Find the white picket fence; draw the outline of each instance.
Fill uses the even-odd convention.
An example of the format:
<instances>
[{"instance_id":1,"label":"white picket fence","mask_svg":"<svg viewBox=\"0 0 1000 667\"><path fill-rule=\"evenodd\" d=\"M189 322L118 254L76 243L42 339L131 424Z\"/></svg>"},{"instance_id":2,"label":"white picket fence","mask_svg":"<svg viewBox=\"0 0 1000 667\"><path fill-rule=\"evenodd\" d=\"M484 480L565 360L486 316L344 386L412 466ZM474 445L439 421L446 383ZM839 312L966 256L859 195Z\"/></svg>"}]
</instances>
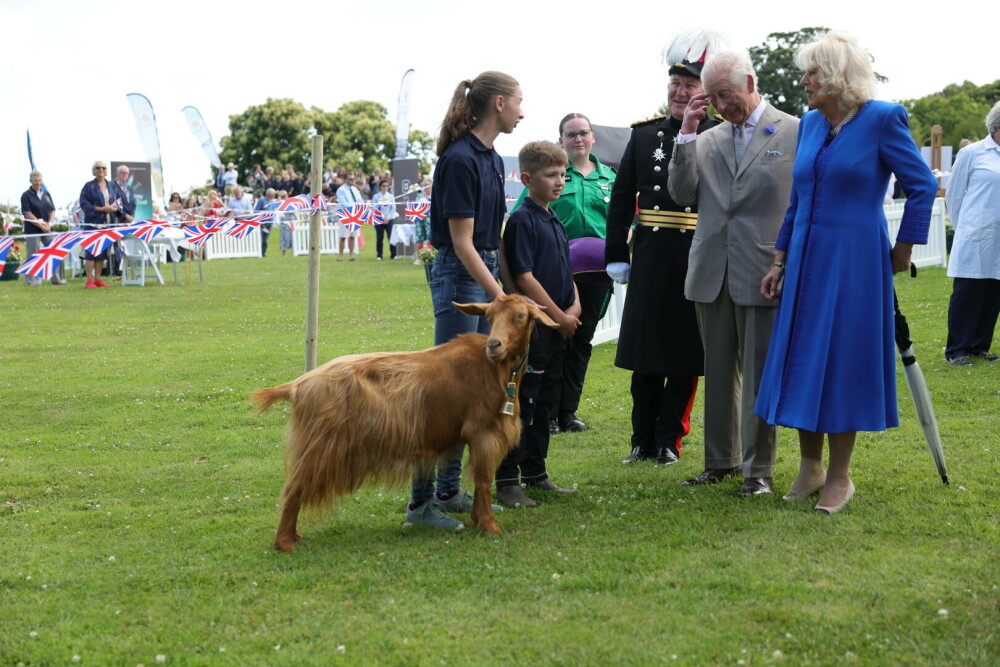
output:
<instances>
[{"instance_id":1,"label":"white picket fence","mask_svg":"<svg viewBox=\"0 0 1000 667\"><path fill-rule=\"evenodd\" d=\"M944 198L936 198L933 208L927 245L913 246L912 263L919 268L931 266L946 268L947 263L946 236L946 220ZM593 340L594 345L617 340L625 301L626 286L616 284L607 313L597 326ZM904 202L900 201L886 206L885 212L888 223L890 239L894 239L898 232L904 208Z\"/></svg>"}]
</instances>

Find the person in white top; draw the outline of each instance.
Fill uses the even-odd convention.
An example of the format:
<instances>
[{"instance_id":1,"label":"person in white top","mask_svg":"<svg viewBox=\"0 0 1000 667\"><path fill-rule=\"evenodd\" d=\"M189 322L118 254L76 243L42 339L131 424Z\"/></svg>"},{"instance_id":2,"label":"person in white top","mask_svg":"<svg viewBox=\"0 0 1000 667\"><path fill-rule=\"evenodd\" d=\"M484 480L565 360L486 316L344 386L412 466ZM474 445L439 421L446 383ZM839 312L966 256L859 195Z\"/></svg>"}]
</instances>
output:
<instances>
[{"instance_id":1,"label":"person in white top","mask_svg":"<svg viewBox=\"0 0 1000 667\"><path fill-rule=\"evenodd\" d=\"M945 356L950 365L971 366L975 357L991 362L1000 360L1000 356L989 352L1000 309L1000 177L1000 102L996 102L986 116L987 137L960 150L954 165L946 196L946 206L956 234L947 270L947 276L954 278L948 314L948 335Z\"/></svg>"},{"instance_id":2,"label":"person in white top","mask_svg":"<svg viewBox=\"0 0 1000 667\"><path fill-rule=\"evenodd\" d=\"M337 203L348 206L363 203L363 198L355 183L355 177L353 173L346 173L344 184L339 187L336 192ZM336 228L339 241L339 253L337 261L342 261L346 240L350 262L355 260L355 241L360 235L360 229L350 230L342 223L338 222Z\"/></svg>"}]
</instances>

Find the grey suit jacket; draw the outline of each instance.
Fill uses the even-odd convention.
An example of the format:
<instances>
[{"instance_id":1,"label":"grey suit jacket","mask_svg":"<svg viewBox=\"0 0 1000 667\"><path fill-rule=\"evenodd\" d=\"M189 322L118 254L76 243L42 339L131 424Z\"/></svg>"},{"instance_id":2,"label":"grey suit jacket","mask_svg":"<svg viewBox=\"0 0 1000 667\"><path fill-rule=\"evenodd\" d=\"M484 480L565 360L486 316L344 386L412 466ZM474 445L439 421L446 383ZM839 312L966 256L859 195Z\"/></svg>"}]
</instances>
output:
<instances>
[{"instance_id":1,"label":"grey suit jacket","mask_svg":"<svg viewBox=\"0 0 1000 667\"><path fill-rule=\"evenodd\" d=\"M685 286L685 297L693 302L711 303L719 296L724 276L728 275L728 288L734 303L743 306L776 306L777 302L764 299L760 294L760 283L774 257L774 244L789 204L799 120L767 104L738 170L735 166L735 152L732 123L725 122L700 134L696 141L675 146L669 166L668 191L678 204L698 206L698 220L691 247Z\"/></svg>"}]
</instances>

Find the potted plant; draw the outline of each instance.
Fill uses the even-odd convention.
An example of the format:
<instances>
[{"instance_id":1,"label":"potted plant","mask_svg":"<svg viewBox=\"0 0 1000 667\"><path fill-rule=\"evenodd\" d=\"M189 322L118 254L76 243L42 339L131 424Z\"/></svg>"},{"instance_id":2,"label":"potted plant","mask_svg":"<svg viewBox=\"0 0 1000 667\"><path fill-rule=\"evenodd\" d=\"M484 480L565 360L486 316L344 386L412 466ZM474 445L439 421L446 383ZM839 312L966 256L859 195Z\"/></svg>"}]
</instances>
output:
<instances>
[{"instance_id":1,"label":"potted plant","mask_svg":"<svg viewBox=\"0 0 1000 667\"><path fill-rule=\"evenodd\" d=\"M438 252L430 243L424 242L419 245L416 252L418 261L423 265L427 282L429 283L431 279L432 266L435 258Z\"/></svg>"},{"instance_id":2,"label":"potted plant","mask_svg":"<svg viewBox=\"0 0 1000 667\"><path fill-rule=\"evenodd\" d=\"M7 253L6 262L0 275L0 281L18 280L21 275L15 272L20 266L24 258L23 253L23 248L20 241L16 241Z\"/></svg>"}]
</instances>

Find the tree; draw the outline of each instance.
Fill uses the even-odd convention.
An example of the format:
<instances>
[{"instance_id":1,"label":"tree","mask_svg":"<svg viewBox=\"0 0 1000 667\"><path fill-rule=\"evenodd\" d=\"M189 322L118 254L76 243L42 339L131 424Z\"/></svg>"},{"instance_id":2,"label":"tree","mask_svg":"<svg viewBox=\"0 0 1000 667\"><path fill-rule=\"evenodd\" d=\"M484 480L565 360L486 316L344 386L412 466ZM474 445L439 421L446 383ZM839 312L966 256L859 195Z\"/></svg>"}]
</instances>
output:
<instances>
[{"instance_id":1,"label":"tree","mask_svg":"<svg viewBox=\"0 0 1000 667\"><path fill-rule=\"evenodd\" d=\"M964 138L975 141L983 138L986 133L984 121L987 113L994 103L989 96L995 95L1000 86L1000 80L980 87L968 81L958 84L950 84L941 91L921 98L902 101L909 114L911 134L918 145L922 145L929 140L933 125L937 124L942 126L942 144L951 146L957 151L959 142Z\"/></svg>"},{"instance_id":2,"label":"tree","mask_svg":"<svg viewBox=\"0 0 1000 667\"><path fill-rule=\"evenodd\" d=\"M436 139L429 133L423 130L415 129L411 128L409 135L408 155L412 156L418 159L418 168L421 174L426 175L430 174L436 161Z\"/></svg>"},{"instance_id":3,"label":"tree","mask_svg":"<svg viewBox=\"0 0 1000 667\"><path fill-rule=\"evenodd\" d=\"M794 56L799 49L830 30L821 26L802 28L795 32L778 32L769 34L763 44L749 48L749 54L757 74L759 90L767 96L769 102L777 108L792 115L801 117L808 109L807 99L800 81L802 74L794 64ZM877 81L884 82L889 80L876 72L875 77Z\"/></svg>"},{"instance_id":4,"label":"tree","mask_svg":"<svg viewBox=\"0 0 1000 667\"><path fill-rule=\"evenodd\" d=\"M387 118L388 112L380 103L366 100L357 100L342 105L336 112L326 113L314 107L317 114L316 130L324 136L324 143L329 161L351 170L359 169L370 174L375 168L388 169L395 149L395 128Z\"/></svg>"},{"instance_id":5,"label":"tree","mask_svg":"<svg viewBox=\"0 0 1000 667\"><path fill-rule=\"evenodd\" d=\"M250 174L254 165L270 166L279 169L290 163L296 171L307 172L311 161L311 143L310 136L315 124L315 111L307 109L292 99L268 99L264 104L250 107L240 114L230 116L230 135L221 138L222 149L220 156L224 164L232 162L236 165L243 181Z\"/></svg>"}]
</instances>

